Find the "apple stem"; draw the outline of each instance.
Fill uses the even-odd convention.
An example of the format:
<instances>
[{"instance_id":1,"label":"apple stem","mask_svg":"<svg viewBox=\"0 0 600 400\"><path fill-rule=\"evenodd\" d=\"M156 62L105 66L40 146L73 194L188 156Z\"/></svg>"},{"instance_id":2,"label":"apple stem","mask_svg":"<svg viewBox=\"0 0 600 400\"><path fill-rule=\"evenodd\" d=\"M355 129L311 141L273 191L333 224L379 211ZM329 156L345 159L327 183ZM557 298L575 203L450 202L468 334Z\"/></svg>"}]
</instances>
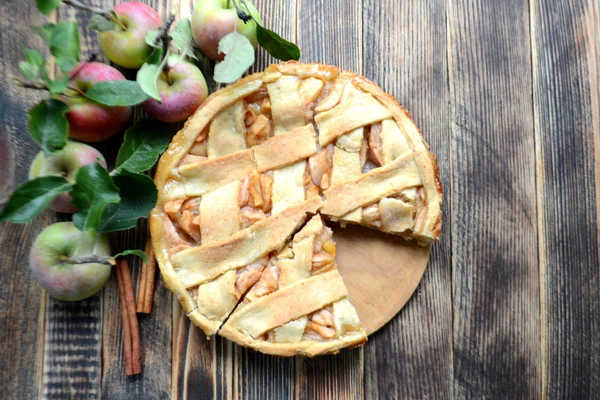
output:
<instances>
[{"instance_id":1,"label":"apple stem","mask_svg":"<svg viewBox=\"0 0 600 400\"><path fill-rule=\"evenodd\" d=\"M237 13L238 18L240 19L245 23L246 23L254 18L250 15L250 11L247 4L246 4L245 0L232 0L233 3ZM240 3L245 7L248 12L243 11L240 6Z\"/></svg>"}]
</instances>

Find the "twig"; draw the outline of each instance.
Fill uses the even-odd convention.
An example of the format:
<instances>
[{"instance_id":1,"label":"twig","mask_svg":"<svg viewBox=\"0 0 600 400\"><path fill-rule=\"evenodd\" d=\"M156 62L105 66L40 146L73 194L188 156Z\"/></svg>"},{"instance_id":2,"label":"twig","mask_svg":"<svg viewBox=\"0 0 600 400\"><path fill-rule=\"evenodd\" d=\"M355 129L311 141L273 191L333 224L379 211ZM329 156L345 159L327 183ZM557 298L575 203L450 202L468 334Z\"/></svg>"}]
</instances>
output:
<instances>
[{"instance_id":1,"label":"twig","mask_svg":"<svg viewBox=\"0 0 600 400\"><path fill-rule=\"evenodd\" d=\"M123 334L124 342L125 358L126 376L135 375L142 372L140 338L139 328L135 306L135 301L130 269L127 260L120 260L116 268L117 272L117 279L120 280L119 287L120 290L122 318L124 330ZM130 353L127 347L126 328L129 331Z\"/></svg>"},{"instance_id":2,"label":"twig","mask_svg":"<svg viewBox=\"0 0 600 400\"><path fill-rule=\"evenodd\" d=\"M113 266L117 264L114 258L110 256L105 256L91 255L89 256L62 257L61 257L66 263L73 264L79 264L96 263L106 265L111 265Z\"/></svg>"}]
</instances>

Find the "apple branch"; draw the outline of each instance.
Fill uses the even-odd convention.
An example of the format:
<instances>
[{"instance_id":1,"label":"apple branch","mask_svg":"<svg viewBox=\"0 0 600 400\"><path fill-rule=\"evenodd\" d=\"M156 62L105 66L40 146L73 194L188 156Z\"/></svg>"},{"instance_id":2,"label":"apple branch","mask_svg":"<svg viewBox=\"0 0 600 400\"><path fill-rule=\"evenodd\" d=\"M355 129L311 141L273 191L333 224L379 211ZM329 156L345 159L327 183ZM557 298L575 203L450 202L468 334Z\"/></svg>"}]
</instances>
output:
<instances>
[{"instance_id":1,"label":"apple branch","mask_svg":"<svg viewBox=\"0 0 600 400\"><path fill-rule=\"evenodd\" d=\"M19 78L15 76L11 77L16 86L23 88L44 91L50 91L49 86L44 82L38 81L32 82L24 81ZM70 90L82 96L86 94L78 88L68 86L66 89ZM74 97L70 96L64 93L62 94L68 97Z\"/></svg>"},{"instance_id":2,"label":"apple branch","mask_svg":"<svg viewBox=\"0 0 600 400\"><path fill-rule=\"evenodd\" d=\"M237 13L238 18L242 20L245 24L246 23L253 19L253 18L245 1L246 0L231 0L233 3ZM240 6L240 2L241 2L248 12L243 11Z\"/></svg>"},{"instance_id":3,"label":"apple branch","mask_svg":"<svg viewBox=\"0 0 600 400\"><path fill-rule=\"evenodd\" d=\"M157 38L162 41L163 45L164 54L166 55L169 44L170 38L168 34L168 32L171 26L175 20L175 15L171 14L170 14L166 21L163 25L159 31Z\"/></svg>"}]
</instances>

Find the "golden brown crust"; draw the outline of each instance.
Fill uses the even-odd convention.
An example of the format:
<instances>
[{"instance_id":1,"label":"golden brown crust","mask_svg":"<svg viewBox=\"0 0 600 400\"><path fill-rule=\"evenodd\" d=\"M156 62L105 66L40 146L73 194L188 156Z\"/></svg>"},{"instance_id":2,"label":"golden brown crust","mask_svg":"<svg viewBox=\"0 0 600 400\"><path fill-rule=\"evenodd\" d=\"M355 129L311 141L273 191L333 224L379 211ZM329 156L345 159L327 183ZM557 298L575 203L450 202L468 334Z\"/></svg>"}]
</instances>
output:
<instances>
[{"instance_id":1,"label":"golden brown crust","mask_svg":"<svg viewBox=\"0 0 600 400\"><path fill-rule=\"evenodd\" d=\"M287 62L270 66L263 72L248 76L231 85L212 94L186 123L183 128L174 138L159 163L155 177L155 182L159 191L159 202L150 217L150 223L154 249L166 285L177 297L189 318L209 335L219 332L223 336L243 345L253 348L264 353L285 356L298 355L313 356L326 353L336 352L341 348L361 344L367 340L363 332L344 336L338 340L316 342L306 338L301 343L276 343L254 338L227 323L222 328L220 322L209 319L198 310L194 298L188 291L193 284L214 278L213 274L195 276L185 284L180 273L174 268L171 251L168 247L163 226L163 206L167 200L203 195L208 190L213 190L212 186L205 190L193 185L203 193L195 193L184 185L186 179L195 179L194 174L190 175L195 166L207 161L196 161L192 158L185 159L192 162L184 166L180 162L192 148L200 147L201 142L196 136L208 135L210 122L223 110L250 95L255 99L260 99L268 84L274 83L283 75L293 75L301 79L314 78L330 83L341 82L338 88L328 84L313 86L317 89L310 93L300 93L299 97L304 107L311 103L309 111L303 114L307 122L314 114L315 102L317 112L335 116L332 112L340 102L351 101L362 94L366 97L375 99L389 110L389 114L383 113L368 120L365 124L373 124L385 118L396 123L406 137L413 152L414 160L420 171L421 195L425 205L410 236L426 242L438 239L441 227L441 212L442 190L436 157L428 151L428 147L410 114L402 108L394 97L386 93L371 81L360 75L346 71L342 72L336 67L318 64L304 64L296 62ZM264 167L258 168L254 150L248 150L252 155L252 163L259 173L274 168L277 172L286 162L284 156L280 155L278 159L268 160L263 154L260 162ZM338 121L348 125L343 132L331 132L338 123L330 124L327 142L334 140L362 124L358 118L351 121ZM290 153L290 160L309 164L301 161L304 156L312 155L317 149L311 145L304 149L299 148ZM275 134L283 134L301 123L300 114L296 114L292 122L281 120L279 130L275 129ZM365 202L368 196L364 190L365 196L358 208L340 218L348 217L350 222L361 223L361 206L368 207ZM323 101L333 89L337 94L328 102L327 108L323 106ZM216 264L215 271L221 272L230 271L235 268ZM181 261L186 255L195 254L195 250L190 249L182 252L176 259ZM322 177L323 185L332 183L330 171ZM285 213L295 202L278 206L280 211ZM336 174L333 184L334 188L344 183ZM262 107L271 116L271 105L268 101ZM268 138L257 138L257 142L247 142L250 147L254 144L258 144ZM337 208L326 204L324 210ZM361 163L365 164L361 148ZM394 231L389 233L402 234L407 233ZM283 109L281 103L274 108ZM344 192L343 188L337 187L340 193ZM246 122L246 126L252 122L251 118ZM369 226L382 230L381 226ZM206 141L201 148L206 149ZM393 159L397 154L387 157ZM216 252L226 257L223 252ZM360 177L352 180L360 181ZM281 238L282 246L285 238ZM372 103L374 110L377 105ZM284 136L280 141L287 140ZM369 132L367 126L364 132ZM266 144L264 149L270 148ZM236 149L242 146L241 142ZM320 101L322 108L318 107ZM233 180L240 179L236 176Z\"/></svg>"}]
</instances>

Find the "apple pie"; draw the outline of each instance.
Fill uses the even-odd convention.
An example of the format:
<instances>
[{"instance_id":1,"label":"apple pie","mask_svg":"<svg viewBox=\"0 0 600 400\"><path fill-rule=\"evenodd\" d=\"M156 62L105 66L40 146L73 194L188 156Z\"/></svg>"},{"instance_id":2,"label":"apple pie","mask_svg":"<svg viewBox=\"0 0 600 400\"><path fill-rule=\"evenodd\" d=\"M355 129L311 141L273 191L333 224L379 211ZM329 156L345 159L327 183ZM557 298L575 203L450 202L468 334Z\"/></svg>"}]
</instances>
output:
<instances>
[{"instance_id":1,"label":"apple pie","mask_svg":"<svg viewBox=\"0 0 600 400\"><path fill-rule=\"evenodd\" d=\"M336 246L326 222L334 221L341 225L357 224L426 244L438 239L441 225L440 208L442 194L435 160L410 116L393 98L362 76L327 65L288 62L268 67L265 71L248 76L212 94L186 123L160 160L155 179L159 192L159 200L150 220L154 249L166 286L175 293L188 317L208 335L219 334L235 342L265 353L283 356L299 355L314 356L365 343L366 336L336 264Z\"/></svg>"}]
</instances>

